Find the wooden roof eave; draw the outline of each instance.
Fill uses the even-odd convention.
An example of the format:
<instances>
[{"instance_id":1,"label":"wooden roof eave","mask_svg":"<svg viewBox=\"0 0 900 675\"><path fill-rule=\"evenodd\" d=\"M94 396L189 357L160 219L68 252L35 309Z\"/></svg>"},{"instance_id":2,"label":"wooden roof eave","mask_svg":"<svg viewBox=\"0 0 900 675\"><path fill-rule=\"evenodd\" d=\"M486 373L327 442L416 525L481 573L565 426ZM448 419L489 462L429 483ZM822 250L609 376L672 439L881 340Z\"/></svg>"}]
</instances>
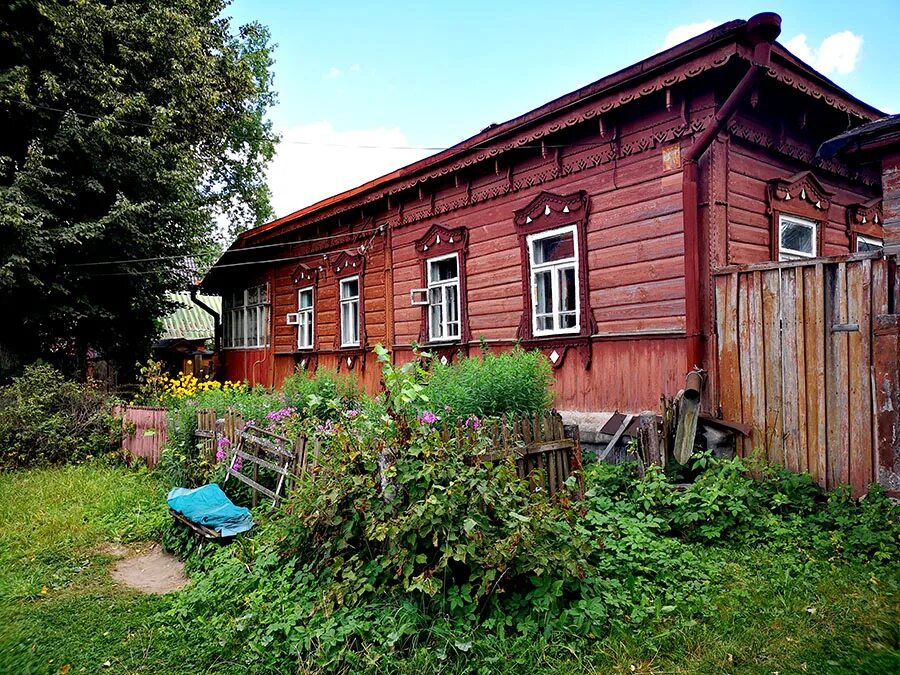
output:
<instances>
[{"instance_id":1,"label":"wooden roof eave","mask_svg":"<svg viewBox=\"0 0 900 675\"><path fill-rule=\"evenodd\" d=\"M447 150L347 191L243 233L235 243L239 246L249 239L263 240L283 234L286 226L296 229L362 206L491 159L569 127L585 122L716 68L724 67L735 55L748 59L750 51L732 42L700 54L691 53L674 60L665 61L666 69L657 64L642 69L606 88L570 101L571 94L547 105L565 101L563 108L553 110L540 117L531 117L533 113L542 110L545 106L512 121L495 127ZM513 127L507 126L521 119L521 123ZM631 68L613 75L620 77ZM474 142L483 136L487 137L485 141Z\"/></svg>"}]
</instances>

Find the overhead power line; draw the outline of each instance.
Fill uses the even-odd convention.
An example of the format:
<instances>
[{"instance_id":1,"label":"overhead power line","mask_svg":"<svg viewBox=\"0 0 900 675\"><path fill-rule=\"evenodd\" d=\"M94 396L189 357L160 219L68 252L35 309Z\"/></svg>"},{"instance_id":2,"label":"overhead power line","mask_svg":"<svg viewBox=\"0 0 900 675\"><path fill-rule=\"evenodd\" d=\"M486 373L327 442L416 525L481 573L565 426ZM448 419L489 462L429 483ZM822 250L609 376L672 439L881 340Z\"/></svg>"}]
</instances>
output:
<instances>
[{"instance_id":1,"label":"overhead power line","mask_svg":"<svg viewBox=\"0 0 900 675\"><path fill-rule=\"evenodd\" d=\"M398 150L439 152L451 149L457 146L438 146L361 143L343 143L323 141L292 140L278 139L277 144L298 145L312 147L324 147L353 149ZM71 109L58 108L41 104L20 102L26 106L66 114L70 114L94 120L107 120L114 123L135 126L148 129L157 129L158 125L136 121L119 119L113 117L81 112ZM586 142L548 143L516 145L513 149L559 149L571 147L597 147L605 145L610 141ZM255 136L238 137L237 140L251 141L274 140L267 137ZM483 150L491 148L491 144L476 144L467 149L474 150ZM181 127L173 127L180 131L187 131Z\"/></svg>"},{"instance_id":2,"label":"overhead power line","mask_svg":"<svg viewBox=\"0 0 900 675\"><path fill-rule=\"evenodd\" d=\"M294 245L312 243L350 237L380 231L382 226L340 234L330 235L293 241L248 246L230 251L234 253ZM189 254L132 259L75 263L63 265L68 268L81 267L91 267L108 265L185 259L201 257L205 254Z\"/></svg>"}]
</instances>

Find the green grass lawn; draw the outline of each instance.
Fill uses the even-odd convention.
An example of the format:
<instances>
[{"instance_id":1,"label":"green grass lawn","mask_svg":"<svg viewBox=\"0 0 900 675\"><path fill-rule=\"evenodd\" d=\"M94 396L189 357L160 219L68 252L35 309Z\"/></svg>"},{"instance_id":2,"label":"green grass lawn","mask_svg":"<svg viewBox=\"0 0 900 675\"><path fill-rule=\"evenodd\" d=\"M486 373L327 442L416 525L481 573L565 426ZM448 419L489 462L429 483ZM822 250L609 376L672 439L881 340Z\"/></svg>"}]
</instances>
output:
<instances>
[{"instance_id":1,"label":"green grass lawn","mask_svg":"<svg viewBox=\"0 0 900 675\"><path fill-rule=\"evenodd\" d=\"M151 473L92 465L0 474L0 673L136 673L244 672L217 661L214 646L193 644L190 637L166 628L170 597L147 596L119 587L108 577L114 558L102 551L103 543L145 541L157 538L167 518L163 484ZM724 573L713 603L701 617L686 618L674 613L655 625L627 635L602 635L589 642L558 636L549 641L515 641L486 636L474 643L469 662L444 663L426 649L382 665L381 672L454 672L470 667L488 672L803 673L900 673L900 573L897 566L877 569L831 561L805 561L792 553L711 547L707 553Z\"/></svg>"}]
</instances>

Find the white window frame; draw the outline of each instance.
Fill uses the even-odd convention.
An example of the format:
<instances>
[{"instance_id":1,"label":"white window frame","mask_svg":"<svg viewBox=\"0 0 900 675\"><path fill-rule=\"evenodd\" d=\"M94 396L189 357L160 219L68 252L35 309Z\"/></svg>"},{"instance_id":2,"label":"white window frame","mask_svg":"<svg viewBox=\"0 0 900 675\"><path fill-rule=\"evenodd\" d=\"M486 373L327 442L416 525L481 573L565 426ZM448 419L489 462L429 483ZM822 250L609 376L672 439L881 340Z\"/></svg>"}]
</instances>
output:
<instances>
[{"instance_id":1,"label":"white window frame","mask_svg":"<svg viewBox=\"0 0 900 675\"><path fill-rule=\"evenodd\" d=\"M856 253L860 253L860 241L871 245L880 247L882 249L884 248L884 244L883 240L876 237L866 236L868 235L856 234Z\"/></svg>"},{"instance_id":2,"label":"white window frame","mask_svg":"<svg viewBox=\"0 0 900 675\"><path fill-rule=\"evenodd\" d=\"M315 299L314 286L308 286L298 289L297 294L297 346L298 350L309 350L314 348L315 342L315 320L314 322ZM303 294L309 292L310 300L310 304L308 308L304 308L301 303L301 298ZM302 337L306 331L303 330L307 324L309 328L310 341L308 345L302 342Z\"/></svg>"},{"instance_id":3,"label":"white window frame","mask_svg":"<svg viewBox=\"0 0 900 675\"><path fill-rule=\"evenodd\" d=\"M264 348L269 345L269 299L268 284L258 284L242 290L232 292L232 298L224 314L225 322L225 349L255 349ZM257 337L255 343L249 343L251 321L255 321ZM258 300L251 304L249 300L251 290L256 292ZM234 295L240 299L235 303Z\"/></svg>"},{"instance_id":4,"label":"white window frame","mask_svg":"<svg viewBox=\"0 0 900 675\"><path fill-rule=\"evenodd\" d=\"M779 214L778 229L778 261L789 261L803 259L812 259L817 257L818 253L818 222L799 217L783 214ZM786 248L782 244L782 238L785 224L810 228L812 232L811 243L812 241L812 253Z\"/></svg>"},{"instance_id":5,"label":"white window frame","mask_svg":"<svg viewBox=\"0 0 900 675\"><path fill-rule=\"evenodd\" d=\"M361 288L359 275L355 275L342 278L339 281L339 316L341 335L341 347L356 347L360 346L362 317L361 310ZM357 319L355 340L349 342L346 338L346 327L344 321L344 306L355 304ZM344 286L355 280L357 283L357 295L345 298L343 294Z\"/></svg>"},{"instance_id":6,"label":"white window frame","mask_svg":"<svg viewBox=\"0 0 900 675\"><path fill-rule=\"evenodd\" d=\"M462 312L461 303L460 278L461 274L459 256L457 252L426 259L427 310L429 335L429 342L449 342L458 341L461 336ZM432 264L449 259L456 260L457 274L455 278L446 280L432 280ZM456 288L457 310L457 318L455 322L448 321L448 307L447 298L449 288ZM437 291L441 298L439 303L441 320L437 326L432 321L432 315L431 311L433 306L431 299L433 290ZM456 324L456 334L450 334L448 326L451 322ZM436 326L440 330L440 335L434 335Z\"/></svg>"},{"instance_id":7,"label":"white window frame","mask_svg":"<svg viewBox=\"0 0 900 675\"><path fill-rule=\"evenodd\" d=\"M580 297L580 270L578 230L577 225L574 224L531 234L526 237L526 244L528 248L529 272L529 277L531 296L532 332L535 337L553 335L576 334L581 332L580 320L581 316ZM538 304L536 276L540 273L546 271L551 271L551 290L553 309L551 314L555 326L559 325L561 313L558 308L560 296L559 281L559 270L569 267L573 268L575 285L574 289L575 299L575 326L567 328L539 329L537 319L537 308ZM534 242L553 237L571 232L573 239L573 258L536 265L534 258Z\"/></svg>"}]
</instances>

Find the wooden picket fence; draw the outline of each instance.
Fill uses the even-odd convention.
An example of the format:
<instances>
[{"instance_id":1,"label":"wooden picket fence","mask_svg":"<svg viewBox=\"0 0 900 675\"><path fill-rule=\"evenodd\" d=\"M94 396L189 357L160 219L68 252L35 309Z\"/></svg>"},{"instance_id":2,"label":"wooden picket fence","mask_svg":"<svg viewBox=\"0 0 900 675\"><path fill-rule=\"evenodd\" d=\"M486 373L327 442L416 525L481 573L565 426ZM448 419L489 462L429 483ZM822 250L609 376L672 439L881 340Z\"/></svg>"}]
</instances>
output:
<instances>
[{"instance_id":1,"label":"wooden picket fence","mask_svg":"<svg viewBox=\"0 0 900 675\"><path fill-rule=\"evenodd\" d=\"M474 462L493 463L514 456L519 478L529 481L532 490L545 490L552 497L559 495L583 497L582 457L580 440L577 428L567 429L556 411L517 416L510 421L491 420L481 432L490 435L492 449L472 457ZM304 437L293 440L262 429L246 426L239 413L229 410L219 419L213 409L198 410L196 437L202 445L202 452L212 461L221 438L228 438L228 446L232 451L229 469L233 468L234 451L238 450L241 457L251 463L252 477L248 477L239 471L228 470L230 474L253 488L253 505L256 506L257 492L278 502L280 492L259 482L259 467L265 467L287 481L292 477L283 470L283 460L291 455L290 473L298 475L311 471L318 462L322 447L318 439L310 440ZM441 429L442 438L448 442L454 435L459 442L466 435L474 434L474 429L463 425L452 427L445 424ZM575 490L570 491L565 482L573 475L577 478ZM276 465L273 458L282 462Z\"/></svg>"},{"instance_id":2,"label":"wooden picket fence","mask_svg":"<svg viewBox=\"0 0 900 675\"><path fill-rule=\"evenodd\" d=\"M878 479L878 413L883 388L875 385L883 379L876 353L875 318L893 311L894 262L875 253L840 258L748 265L723 269L714 274L716 304L718 401L723 419L746 423L751 431L740 450L745 456L755 453L792 471L807 472L824 487L829 489L849 483L855 495L863 494L870 483ZM895 379L897 363L892 364Z\"/></svg>"},{"instance_id":3,"label":"wooden picket fence","mask_svg":"<svg viewBox=\"0 0 900 675\"><path fill-rule=\"evenodd\" d=\"M492 463L511 456L515 458L518 476L523 480L528 480L532 489L546 491L552 497L559 495L583 497L584 492L581 445L577 426L567 430L559 413L554 410L530 415L519 414L510 421L490 420L482 431L491 437L493 450L473 457L473 462ZM458 438L474 431L464 425L452 428L444 424L440 433L446 442L454 433ZM566 482L573 474L576 478L576 488L573 495L566 486Z\"/></svg>"}]
</instances>

